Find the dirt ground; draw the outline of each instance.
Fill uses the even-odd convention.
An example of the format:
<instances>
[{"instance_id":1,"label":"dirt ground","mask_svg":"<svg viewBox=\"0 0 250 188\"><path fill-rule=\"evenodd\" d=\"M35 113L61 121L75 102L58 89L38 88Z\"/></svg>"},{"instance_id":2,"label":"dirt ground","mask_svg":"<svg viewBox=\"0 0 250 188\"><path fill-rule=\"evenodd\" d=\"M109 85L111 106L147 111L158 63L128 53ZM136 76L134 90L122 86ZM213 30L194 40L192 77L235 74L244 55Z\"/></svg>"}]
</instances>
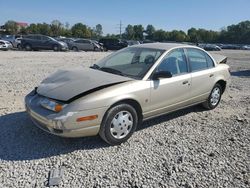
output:
<instances>
[{"instance_id":1,"label":"dirt ground","mask_svg":"<svg viewBox=\"0 0 250 188\"><path fill-rule=\"evenodd\" d=\"M119 146L108 147L98 136L86 138L69 139L57 137L44 132L34 126L25 112L24 103L24 96L41 82L47 76L58 69L65 69L75 67L89 66L99 59L109 54L111 52L28 52L16 51L0 52L0 187L43 187L47 185L49 171L55 167L64 167L64 176L61 183L61 187L192 187L250 187L250 51L232 50L224 50L216 53L226 55L231 69L231 83L223 96L220 104L215 110L207 111L198 106L182 110L144 122L139 131L135 132L129 141Z\"/></svg>"}]
</instances>

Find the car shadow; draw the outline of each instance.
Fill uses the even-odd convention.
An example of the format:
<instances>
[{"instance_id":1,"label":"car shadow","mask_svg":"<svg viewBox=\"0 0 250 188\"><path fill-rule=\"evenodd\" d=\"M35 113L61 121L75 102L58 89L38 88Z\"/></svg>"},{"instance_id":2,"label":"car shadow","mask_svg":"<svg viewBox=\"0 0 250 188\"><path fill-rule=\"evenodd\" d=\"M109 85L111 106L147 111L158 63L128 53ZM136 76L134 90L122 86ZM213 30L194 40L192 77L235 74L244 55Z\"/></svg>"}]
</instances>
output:
<instances>
[{"instance_id":1,"label":"car shadow","mask_svg":"<svg viewBox=\"0 0 250 188\"><path fill-rule=\"evenodd\" d=\"M6 115L0 116L0 160L13 161L31 160L38 159L70 153L77 150L88 150L109 147L109 145L102 141L99 136L90 137L82 138L64 138L52 135L41 130L35 126L29 118L26 112L16 112ZM203 111L204 109L198 106L195 106L185 109L166 115L163 115L153 119L145 121L142 124L137 130L141 130L160 123L182 116L192 112Z\"/></svg>"},{"instance_id":2,"label":"car shadow","mask_svg":"<svg viewBox=\"0 0 250 188\"><path fill-rule=\"evenodd\" d=\"M72 152L76 150L86 150L107 147L109 145L104 142L97 136L93 137L79 138L64 138L57 136L52 135L41 130L35 126L29 118L26 112L17 112L9 114L0 116L0 159L5 160L11 161L22 160L30 160L44 158Z\"/></svg>"},{"instance_id":3,"label":"car shadow","mask_svg":"<svg viewBox=\"0 0 250 188\"><path fill-rule=\"evenodd\" d=\"M237 71L231 72L232 77L233 76L244 77L250 77L250 70L239 70L241 71Z\"/></svg>"},{"instance_id":4,"label":"car shadow","mask_svg":"<svg viewBox=\"0 0 250 188\"><path fill-rule=\"evenodd\" d=\"M175 119L179 117L184 116L190 113L197 112L201 112L206 111L208 110L204 108L200 105L197 105L193 106L176 111L172 112L168 114L164 114L160 116L158 116L154 118L147 120L142 123L143 124L139 126L137 130L140 130L145 129L152 126L153 125L159 124L170 120Z\"/></svg>"}]
</instances>

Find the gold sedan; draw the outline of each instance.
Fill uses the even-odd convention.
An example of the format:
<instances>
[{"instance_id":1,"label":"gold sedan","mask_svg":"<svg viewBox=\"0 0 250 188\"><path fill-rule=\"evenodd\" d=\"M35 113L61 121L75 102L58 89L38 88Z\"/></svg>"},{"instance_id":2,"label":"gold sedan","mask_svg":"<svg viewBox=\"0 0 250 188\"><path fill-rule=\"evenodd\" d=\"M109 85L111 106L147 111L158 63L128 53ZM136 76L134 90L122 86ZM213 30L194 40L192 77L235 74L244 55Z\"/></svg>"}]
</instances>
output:
<instances>
[{"instance_id":1,"label":"gold sedan","mask_svg":"<svg viewBox=\"0 0 250 188\"><path fill-rule=\"evenodd\" d=\"M26 108L28 113L35 124L42 129L50 133L61 136L70 137L77 137L98 135L109 144L114 145L124 142L131 136L138 126L143 120L151 118L193 105L202 103L208 109L214 109L219 103L222 95L225 90L230 76L229 67L226 63L226 57L218 55L212 56L202 49L194 46L180 44L162 43L153 43L133 46L125 48L110 55L88 68L58 71L42 81L40 85L25 97Z\"/></svg>"}]
</instances>

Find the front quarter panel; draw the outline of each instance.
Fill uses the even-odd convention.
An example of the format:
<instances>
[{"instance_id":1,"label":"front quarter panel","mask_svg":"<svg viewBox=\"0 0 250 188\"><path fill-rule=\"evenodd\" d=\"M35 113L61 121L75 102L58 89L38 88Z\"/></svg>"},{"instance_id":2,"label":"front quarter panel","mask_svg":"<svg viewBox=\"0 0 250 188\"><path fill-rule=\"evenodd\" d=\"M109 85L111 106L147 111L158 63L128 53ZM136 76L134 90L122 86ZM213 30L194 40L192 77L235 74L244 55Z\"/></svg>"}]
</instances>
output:
<instances>
[{"instance_id":1,"label":"front quarter panel","mask_svg":"<svg viewBox=\"0 0 250 188\"><path fill-rule=\"evenodd\" d=\"M146 108L149 102L150 92L150 81L136 80L134 81L130 81L116 85L108 87L104 89L95 92L86 96L80 98L74 101L69 105L68 105L66 110L70 111L75 110L86 110L99 108L106 107L108 108L114 104L120 101L128 99L131 99L136 101L141 105L142 109Z\"/></svg>"}]
</instances>

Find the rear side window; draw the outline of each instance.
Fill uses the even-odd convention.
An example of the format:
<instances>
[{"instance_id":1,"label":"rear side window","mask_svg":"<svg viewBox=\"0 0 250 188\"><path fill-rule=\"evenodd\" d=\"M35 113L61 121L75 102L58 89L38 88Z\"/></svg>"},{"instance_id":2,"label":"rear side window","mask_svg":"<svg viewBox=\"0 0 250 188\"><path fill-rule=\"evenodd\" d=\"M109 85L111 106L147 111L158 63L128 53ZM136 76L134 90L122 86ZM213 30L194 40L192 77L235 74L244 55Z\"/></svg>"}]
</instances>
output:
<instances>
[{"instance_id":1,"label":"rear side window","mask_svg":"<svg viewBox=\"0 0 250 188\"><path fill-rule=\"evenodd\" d=\"M212 59L210 58L212 57L208 57L210 56L205 53L206 57L207 63L208 68L210 68L214 67L214 63Z\"/></svg>"},{"instance_id":2,"label":"rear side window","mask_svg":"<svg viewBox=\"0 0 250 188\"><path fill-rule=\"evenodd\" d=\"M86 40L82 40L82 43L89 44L90 44L90 41Z\"/></svg>"},{"instance_id":3,"label":"rear side window","mask_svg":"<svg viewBox=\"0 0 250 188\"><path fill-rule=\"evenodd\" d=\"M187 54L190 65L191 70L192 72L206 69L212 67L213 67L213 62L211 58L205 53L202 51L198 49L194 49L188 48L187 50Z\"/></svg>"},{"instance_id":4,"label":"rear side window","mask_svg":"<svg viewBox=\"0 0 250 188\"><path fill-rule=\"evenodd\" d=\"M82 40L76 40L75 43L83 43Z\"/></svg>"}]
</instances>

